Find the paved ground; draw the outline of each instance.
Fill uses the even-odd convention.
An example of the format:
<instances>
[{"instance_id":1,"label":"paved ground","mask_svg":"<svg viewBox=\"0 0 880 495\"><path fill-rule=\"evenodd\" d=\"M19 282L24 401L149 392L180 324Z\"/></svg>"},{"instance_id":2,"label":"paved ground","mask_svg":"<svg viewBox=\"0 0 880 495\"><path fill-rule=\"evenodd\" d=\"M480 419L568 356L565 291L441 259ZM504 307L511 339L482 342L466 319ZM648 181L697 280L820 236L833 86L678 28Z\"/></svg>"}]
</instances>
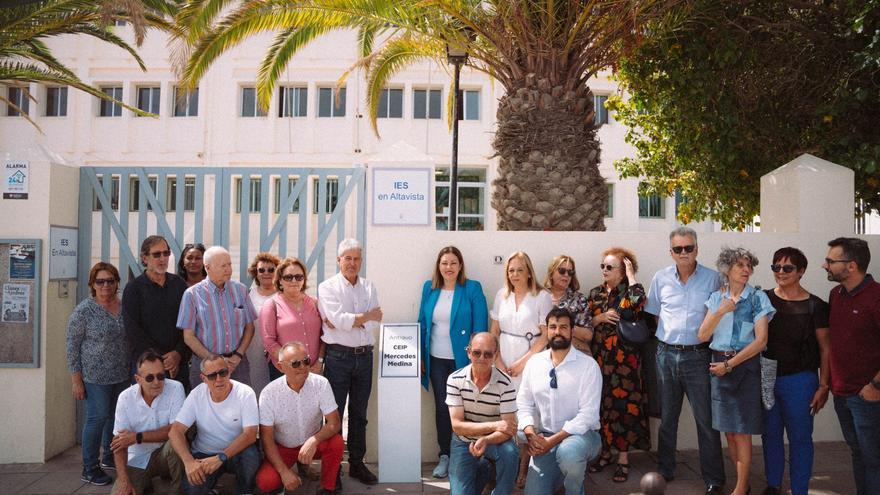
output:
<instances>
[{"instance_id":1,"label":"paved ground","mask_svg":"<svg viewBox=\"0 0 880 495\"><path fill-rule=\"evenodd\" d=\"M80 448L73 448L44 464L14 464L0 465L0 495L31 494L110 494L110 487L98 487L87 485L80 481ZM851 462L848 448L841 442L817 443L813 477L810 493L814 495L856 494L851 474ZM639 494L639 478L655 466L656 458L654 453L637 453L630 456L632 466L630 480L626 483L615 483L611 482L612 468L591 476L585 483L586 494ZM429 474L434 465L423 464L422 483L400 484L381 484L369 487L343 475L344 494L395 494L404 495L428 493L449 493L448 481L431 479ZM703 494L705 489L699 475L697 451L681 451L679 455L679 465L675 480L667 488L666 493L672 495ZM760 494L765 486L760 448L756 447L751 479L754 495ZM233 479L227 477L221 480L223 494L234 493ZM293 493L303 495L316 493L317 485L314 481ZM727 470L729 480L733 481L733 469L728 461Z\"/></svg>"}]
</instances>

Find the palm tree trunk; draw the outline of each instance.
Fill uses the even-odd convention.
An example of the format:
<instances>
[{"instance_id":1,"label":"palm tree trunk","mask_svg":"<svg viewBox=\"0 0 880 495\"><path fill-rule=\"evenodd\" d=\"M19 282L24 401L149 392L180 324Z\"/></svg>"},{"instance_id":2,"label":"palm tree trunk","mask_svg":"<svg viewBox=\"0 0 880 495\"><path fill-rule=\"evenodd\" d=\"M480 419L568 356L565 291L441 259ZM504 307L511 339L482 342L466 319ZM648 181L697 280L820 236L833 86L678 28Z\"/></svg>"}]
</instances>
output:
<instances>
[{"instance_id":1,"label":"palm tree trunk","mask_svg":"<svg viewBox=\"0 0 880 495\"><path fill-rule=\"evenodd\" d=\"M594 126L593 94L586 85L568 92L561 86L552 87L548 80L528 75L520 88L509 89L501 99L497 113L498 128L493 144L499 159L498 178L493 181L492 207L498 212L498 230L603 231L607 197L606 184L598 169L599 145Z\"/></svg>"}]
</instances>

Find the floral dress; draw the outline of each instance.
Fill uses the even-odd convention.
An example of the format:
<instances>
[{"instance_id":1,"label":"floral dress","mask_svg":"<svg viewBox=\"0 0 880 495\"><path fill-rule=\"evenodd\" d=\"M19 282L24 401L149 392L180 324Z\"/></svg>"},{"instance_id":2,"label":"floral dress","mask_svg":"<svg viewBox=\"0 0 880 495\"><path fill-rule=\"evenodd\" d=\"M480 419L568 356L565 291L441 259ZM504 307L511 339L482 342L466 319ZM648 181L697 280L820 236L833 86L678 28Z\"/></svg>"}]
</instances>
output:
<instances>
[{"instance_id":1,"label":"floral dress","mask_svg":"<svg viewBox=\"0 0 880 495\"><path fill-rule=\"evenodd\" d=\"M627 345L619 339L616 325L608 323L594 325L592 353L600 367L603 377L603 388L600 415L604 453L612 447L622 452L632 450L650 450L650 431L648 425L648 412L647 388L640 350ZM642 310L646 302L645 290L641 284L627 285L624 281L609 293L603 284L591 290L588 299L590 316L594 317L611 309L616 309L623 320L634 321L642 318Z\"/></svg>"},{"instance_id":2,"label":"floral dress","mask_svg":"<svg viewBox=\"0 0 880 495\"><path fill-rule=\"evenodd\" d=\"M569 287L564 294L556 304L558 308L566 309L573 314L574 318L572 325L578 327L591 328L590 321L589 305L586 296L580 292ZM590 343L573 336L572 342L573 346L579 350L591 355Z\"/></svg>"}]
</instances>

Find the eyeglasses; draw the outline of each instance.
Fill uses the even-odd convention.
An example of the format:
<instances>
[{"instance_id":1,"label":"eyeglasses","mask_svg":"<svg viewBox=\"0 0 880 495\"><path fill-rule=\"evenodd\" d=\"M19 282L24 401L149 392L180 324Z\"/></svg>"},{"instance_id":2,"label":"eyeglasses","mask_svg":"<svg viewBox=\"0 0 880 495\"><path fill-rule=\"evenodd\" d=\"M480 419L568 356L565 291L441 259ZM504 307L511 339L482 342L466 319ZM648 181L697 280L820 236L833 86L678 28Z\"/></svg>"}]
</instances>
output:
<instances>
[{"instance_id":1,"label":"eyeglasses","mask_svg":"<svg viewBox=\"0 0 880 495\"><path fill-rule=\"evenodd\" d=\"M778 273L781 271L787 274L793 272L798 268L794 265L789 264L783 265L777 264L773 264L769 266L773 273Z\"/></svg>"},{"instance_id":2,"label":"eyeglasses","mask_svg":"<svg viewBox=\"0 0 880 495\"><path fill-rule=\"evenodd\" d=\"M218 377L224 378L228 376L229 374L229 370L228 368L224 368L222 369L217 371L213 373L203 375L210 381L214 381Z\"/></svg>"},{"instance_id":3,"label":"eyeglasses","mask_svg":"<svg viewBox=\"0 0 880 495\"><path fill-rule=\"evenodd\" d=\"M169 250L165 250L163 251L150 252L149 254L150 256L155 259L159 259L163 257L170 257L171 255L171 251Z\"/></svg>"},{"instance_id":4,"label":"eyeglasses","mask_svg":"<svg viewBox=\"0 0 880 495\"><path fill-rule=\"evenodd\" d=\"M154 380L163 381L165 380L166 376L164 373L160 373L156 374L149 374L142 377L147 383L152 383Z\"/></svg>"},{"instance_id":5,"label":"eyeglasses","mask_svg":"<svg viewBox=\"0 0 880 495\"><path fill-rule=\"evenodd\" d=\"M620 265L614 265L601 263L599 266L604 271L611 271L620 267Z\"/></svg>"},{"instance_id":6,"label":"eyeglasses","mask_svg":"<svg viewBox=\"0 0 880 495\"><path fill-rule=\"evenodd\" d=\"M550 386L553 390L558 388L557 377L556 373L555 368L551 368L550 373L549 371L550 381Z\"/></svg>"},{"instance_id":7,"label":"eyeglasses","mask_svg":"<svg viewBox=\"0 0 880 495\"><path fill-rule=\"evenodd\" d=\"M854 260L849 259L845 259L835 260L829 258L825 258L825 264L830 265L834 263L845 263L853 261Z\"/></svg>"},{"instance_id":8,"label":"eyeglasses","mask_svg":"<svg viewBox=\"0 0 880 495\"><path fill-rule=\"evenodd\" d=\"M287 282L290 282L294 280L298 281L303 281L305 277L303 274L284 274L286 275L282 275L281 279Z\"/></svg>"},{"instance_id":9,"label":"eyeglasses","mask_svg":"<svg viewBox=\"0 0 880 495\"><path fill-rule=\"evenodd\" d=\"M680 254L684 251L686 253L691 253L695 250L696 246L694 245L687 245L683 246L677 246L671 247L671 250L676 254Z\"/></svg>"},{"instance_id":10,"label":"eyeglasses","mask_svg":"<svg viewBox=\"0 0 880 495\"><path fill-rule=\"evenodd\" d=\"M294 360L287 362L289 363L291 367L295 369L300 367L301 365L308 366L310 365L311 361L309 356L307 356L300 360Z\"/></svg>"},{"instance_id":11,"label":"eyeglasses","mask_svg":"<svg viewBox=\"0 0 880 495\"><path fill-rule=\"evenodd\" d=\"M557 267L557 273L560 275L564 276L568 275L572 277L576 276L575 275L575 270L573 269L567 269L563 267L559 267L558 269Z\"/></svg>"},{"instance_id":12,"label":"eyeglasses","mask_svg":"<svg viewBox=\"0 0 880 495\"><path fill-rule=\"evenodd\" d=\"M115 278L104 278L102 279L95 279L94 281L94 285L99 286L109 285L113 285L117 282Z\"/></svg>"},{"instance_id":13,"label":"eyeglasses","mask_svg":"<svg viewBox=\"0 0 880 495\"><path fill-rule=\"evenodd\" d=\"M275 267L271 267L267 268L259 268L257 269L258 273L266 273L266 272L270 273L274 273L275 271Z\"/></svg>"},{"instance_id":14,"label":"eyeglasses","mask_svg":"<svg viewBox=\"0 0 880 495\"><path fill-rule=\"evenodd\" d=\"M484 351L477 349L469 351L474 358L479 359L484 358L488 359L492 359L495 355L495 351Z\"/></svg>"}]
</instances>

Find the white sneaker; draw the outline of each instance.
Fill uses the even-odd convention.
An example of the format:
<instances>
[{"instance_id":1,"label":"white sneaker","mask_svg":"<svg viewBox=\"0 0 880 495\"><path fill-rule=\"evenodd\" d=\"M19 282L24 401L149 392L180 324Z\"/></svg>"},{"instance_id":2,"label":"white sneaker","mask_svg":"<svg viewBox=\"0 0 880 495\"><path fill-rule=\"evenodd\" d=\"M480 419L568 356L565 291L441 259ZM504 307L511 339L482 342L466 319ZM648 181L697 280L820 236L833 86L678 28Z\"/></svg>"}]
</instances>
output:
<instances>
[{"instance_id":1,"label":"white sneaker","mask_svg":"<svg viewBox=\"0 0 880 495\"><path fill-rule=\"evenodd\" d=\"M434 470L433 469L432 476L435 478L446 478L448 475L449 462L450 460L448 455L441 455L438 463Z\"/></svg>"}]
</instances>

